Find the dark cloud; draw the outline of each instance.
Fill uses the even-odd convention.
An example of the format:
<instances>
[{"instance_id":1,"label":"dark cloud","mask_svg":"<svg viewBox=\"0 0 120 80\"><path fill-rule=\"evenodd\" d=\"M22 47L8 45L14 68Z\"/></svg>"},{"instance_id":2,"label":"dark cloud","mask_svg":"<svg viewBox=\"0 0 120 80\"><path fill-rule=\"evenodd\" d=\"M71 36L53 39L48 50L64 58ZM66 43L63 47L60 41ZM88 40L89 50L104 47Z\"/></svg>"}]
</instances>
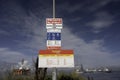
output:
<instances>
[{"instance_id":1,"label":"dark cloud","mask_svg":"<svg viewBox=\"0 0 120 80\"><path fill-rule=\"evenodd\" d=\"M119 63L115 63L120 59L115 55L119 54L119 49L116 49L117 51L110 52L113 50L111 48L119 47L120 46L116 44L119 43L119 38L118 36L120 28L114 28L114 26L112 25L119 26L119 21L118 16L120 12L119 13L118 6L119 6L117 2L120 2L117 0L113 1L113 0L74 0L76 1L70 0L56 0L56 17L62 17L63 19L62 41L62 48L65 49L74 49L75 55L75 61L78 60L87 66L95 66L113 64L117 64ZM45 22L45 18L50 17L52 17L52 1L50 0L1 0L0 3L0 40L1 38L0 47L0 51L3 51L1 59L5 58L5 59L10 55L25 57L25 58L29 59L31 59L27 57L32 57L32 55L36 56L40 48L41 49L46 49L46 33ZM111 46L107 44L114 42L112 41L116 41L115 43L111 44ZM17 58L11 58L6 60L12 60ZM116 36L113 39L112 36ZM108 8L111 7L113 8Z\"/></svg>"}]
</instances>

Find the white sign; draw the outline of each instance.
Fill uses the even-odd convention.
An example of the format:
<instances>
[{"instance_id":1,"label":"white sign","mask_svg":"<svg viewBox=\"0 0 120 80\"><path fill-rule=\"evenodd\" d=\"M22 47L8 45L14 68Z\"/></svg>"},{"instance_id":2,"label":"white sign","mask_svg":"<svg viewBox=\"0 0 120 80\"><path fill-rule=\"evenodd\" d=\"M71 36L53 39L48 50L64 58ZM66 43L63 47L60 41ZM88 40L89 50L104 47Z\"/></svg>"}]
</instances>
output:
<instances>
[{"instance_id":1,"label":"white sign","mask_svg":"<svg viewBox=\"0 0 120 80\"><path fill-rule=\"evenodd\" d=\"M61 33L61 29L47 29L47 32L56 32Z\"/></svg>"},{"instance_id":2,"label":"white sign","mask_svg":"<svg viewBox=\"0 0 120 80\"><path fill-rule=\"evenodd\" d=\"M42 53L39 54L39 67L41 68L45 68L45 67L49 68L58 67L62 67L60 68L65 67L74 67L74 57L73 53L68 53L71 51L67 51L67 52L66 54L64 50L62 54L61 52L56 50L57 51L52 51L51 49L51 52L46 50L46 52Z\"/></svg>"},{"instance_id":3,"label":"white sign","mask_svg":"<svg viewBox=\"0 0 120 80\"><path fill-rule=\"evenodd\" d=\"M47 18L46 21L46 28L49 29L62 29L62 18Z\"/></svg>"},{"instance_id":4,"label":"white sign","mask_svg":"<svg viewBox=\"0 0 120 80\"><path fill-rule=\"evenodd\" d=\"M49 46L53 47L51 46L60 46L61 48L61 40L47 40L47 47Z\"/></svg>"},{"instance_id":5,"label":"white sign","mask_svg":"<svg viewBox=\"0 0 120 80\"><path fill-rule=\"evenodd\" d=\"M52 67L50 68L55 67L74 67L74 65L73 58L71 57L61 57L49 56L47 57L39 56L39 67L48 67L48 68Z\"/></svg>"}]
</instances>

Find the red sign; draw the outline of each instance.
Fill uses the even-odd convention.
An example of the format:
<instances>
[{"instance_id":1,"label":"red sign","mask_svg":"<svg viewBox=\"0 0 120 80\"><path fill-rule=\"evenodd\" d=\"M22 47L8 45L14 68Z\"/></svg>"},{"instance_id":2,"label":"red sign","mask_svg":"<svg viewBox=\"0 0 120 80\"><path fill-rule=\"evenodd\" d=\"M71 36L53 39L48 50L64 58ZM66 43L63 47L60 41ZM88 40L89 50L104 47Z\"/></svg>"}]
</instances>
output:
<instances>
[{"instance_id":1,"label":"red sign","mask_svg":"<svg viewBox=\"0 0 120 80\"><path fill-rule=\"evenodd\" d=\"M39 54L59 54L57 53L62 54L73 54L73 50L61 50L57 49L59 50L41 50L40 49Z\"/></svg>"},{"instance_id":2,"label":"red sign","mask_svg":"<svg viewBox=\"0 0 120 80\"><path fill-rule=\"evenodd\" d=\"M61 49L61 46L47 46L47 49L52 49L50 50L55 49Z\"/></svg>"},{"instance_id":3,"label":"red sign","mask_svg":"<svg viewBox=\"0 0 120 80\"><path fill-rule=\"evenodd\" d=\"M47 18L46 20L46 24L62 24L62 18Z\"/></svg>"}]
</instances>

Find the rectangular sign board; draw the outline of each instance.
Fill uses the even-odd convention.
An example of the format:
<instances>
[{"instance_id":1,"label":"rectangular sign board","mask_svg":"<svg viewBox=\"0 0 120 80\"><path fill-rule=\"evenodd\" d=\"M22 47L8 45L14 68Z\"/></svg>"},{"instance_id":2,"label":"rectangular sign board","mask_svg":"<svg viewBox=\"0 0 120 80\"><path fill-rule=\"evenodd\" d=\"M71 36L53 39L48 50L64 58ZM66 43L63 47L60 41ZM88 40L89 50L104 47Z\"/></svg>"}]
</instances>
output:
<instances>
[{"instance_id":1,"label":"rectangular sign board","mask_svg":"<svg viewBox=\"0 0 120 80\"><path fill-rule=\"evenodd\" d=\"M47 40L61 40L61 33L52 32L48 32L50 33L47 33Z\"/></svg>"},{"instance_id":2,"label":"rectangular sign board","mask_svg":"<svg viewBox=\"0 0 120 80\"><path fill-rule=\"evenodd\" d=\"M46 28L49 29L54 28L58 29L62 29L62 18L46 18Z\"/></svg>"},{"instance_id":3,"label":"rectangular sign board","mask_svg":"<svg viewBox=\"0 0 120 80\"><path fill-rule=\"evenodd\" d=\"M61 29L47 29L47 33L52 32L61 33Z\"/></svg>"},{"instance_id":4,"label":"rectangular sign board","mask_svg":"<svg viewBox=\"0 0 120 80\"><path fill-rule=\"evenodd\" d=\"M61 48L61 40L47 40L47 47L49 46L53 47L51 46L60 46Z\"/></svg>"},{"instance_id":5,"label":"rectangular sign board","mask_svg":"<svg viewBox=\"0 0 120 80\"><path fill-rule=\"evenodd\" d=\"M74 67L74 57L73 50L40 50L39 53L39 66L37 67L42 68L46 68L44 67L51 68L56 67L59 68L57 67L61 68L64 67L62 68L69 67Z\"/></svg>"}]
</instances>

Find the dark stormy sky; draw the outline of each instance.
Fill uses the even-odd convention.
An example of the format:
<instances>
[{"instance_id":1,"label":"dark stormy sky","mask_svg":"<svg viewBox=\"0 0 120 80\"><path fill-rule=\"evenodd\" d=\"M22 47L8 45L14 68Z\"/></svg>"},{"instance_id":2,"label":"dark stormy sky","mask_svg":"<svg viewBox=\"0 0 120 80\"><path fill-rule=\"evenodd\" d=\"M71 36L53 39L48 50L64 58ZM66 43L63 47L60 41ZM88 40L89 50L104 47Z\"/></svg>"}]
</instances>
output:
<instances>
[{"instance_id":1,"label":"dark stormy sky","mask_svg":"<svg viewBox=\"0 0 120 80\"><path fill-rule=\"evenodd\" d=\"M120 58L120 0L56 0L56 16L57 18L61 18L63 19L62 40L62 49L72 49L74 50L75 60L75 64L82 64L87 67L106 66L120 66L120 62L119 64ZM42 49L46 49L46 28L45 19L47 18L51 18L52 16L52 0L0 0L0 61L13 62L17 62L23 58L29 61L32 61L32 58L36 58L38 54L38 51Z\"/></svg>"}]
</instances>

